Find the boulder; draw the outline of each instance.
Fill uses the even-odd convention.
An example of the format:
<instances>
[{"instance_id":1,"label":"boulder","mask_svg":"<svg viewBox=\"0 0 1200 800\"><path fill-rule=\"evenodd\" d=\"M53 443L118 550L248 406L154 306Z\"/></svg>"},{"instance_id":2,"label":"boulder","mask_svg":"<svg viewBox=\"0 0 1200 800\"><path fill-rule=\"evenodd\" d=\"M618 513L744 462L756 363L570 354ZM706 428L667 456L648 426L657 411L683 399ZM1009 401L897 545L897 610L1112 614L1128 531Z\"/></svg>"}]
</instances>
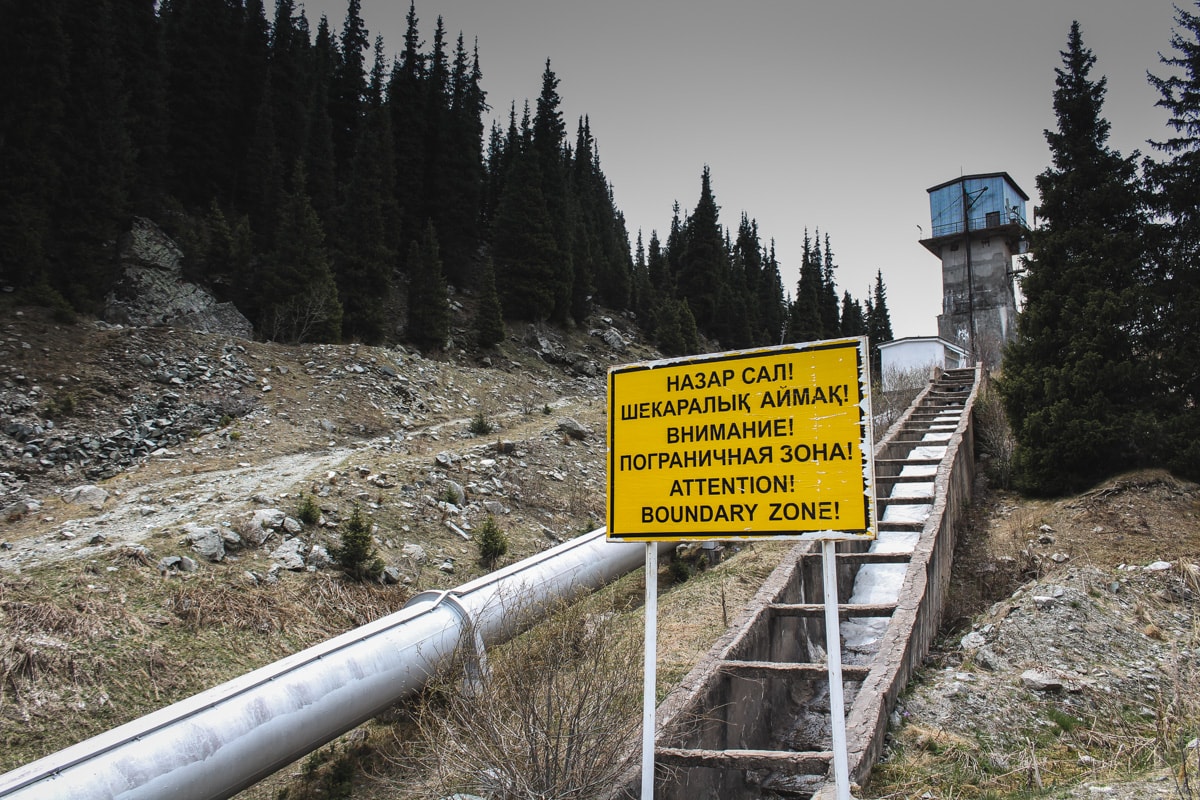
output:
<instances>
[{"instance_id":1,"label":"boulder","mask_svg":"<svg viewBox=\"0 0 1200 800\"><path fill-rule=\"evenodd\" d=\"M219 562L223 560L225 555L225 546L220 529L214 526L202 526L195 523L187 523L184 527L185 540L198 555L212 562Z\"/></svg>"},{"instance_id":2,"label":"boulder","mask_svg":"<svg viewBox=\"0 0 1200 800\"><path fill-rule=\"evenodd\" d=\"M276 509L261 509L251 512L247 512L234 521L234 528L251 548L260 546L278 530L282 527L287 516L283 511Z\"/></svg>"},{"instance_id":3,"label":"boulder","mask_svg":"<svg viewBox=\"0 0 1200 800\"><path fill-rule=\"evenodd\" d=\"M591 434L591 430L572 418L568 417L560 421L557 426L558 430L563 433L574 439L581 440L585 439Z\"/></svg>"},{"instance_id":4,"label":"boulder","mask_svg":"<svg viewBox=\"0 0 1200 800\"><path fill-rule=\"evenodd\" d=\"M84 485L76 487L65 492L62 497L64 501L70 504L87 504L98 510L102 507L110 495L107 491L95 485Z\"/></svg>"},{"instance_id":5,"label":"boulder","mask_svg":"<svg viewBox=\"0 0 1200 800\"><path fill-rule=\"evenodd\" d=\"M295 571L303 570L306 565L303 553L306 548L306 543L296 536L287 540L270 553L270 558L284 569Z\"/></svg>"}]
</instances>

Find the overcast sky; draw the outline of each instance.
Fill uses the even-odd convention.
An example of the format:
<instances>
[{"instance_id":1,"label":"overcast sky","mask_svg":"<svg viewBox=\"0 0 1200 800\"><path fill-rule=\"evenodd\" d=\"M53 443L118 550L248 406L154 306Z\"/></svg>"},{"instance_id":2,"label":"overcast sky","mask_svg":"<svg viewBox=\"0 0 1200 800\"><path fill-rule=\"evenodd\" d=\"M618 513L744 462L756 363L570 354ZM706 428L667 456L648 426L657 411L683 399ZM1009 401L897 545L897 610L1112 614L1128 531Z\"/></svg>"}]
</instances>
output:
<instances>
[{"instance_id":1,"label":"overcast sky","mask_svg":"<svg viewBox=\"0 0 1200 800\"><path fill-rule=\"evenodd\" d=\"M839 290L864 300L881 268L896 337L934 335L941 306L940 262L917 243L929 231L928 188L963 174L1007 171L1037 205L1035 178L1050 162L1042 130L1055 127L1051 94L1072 19L1079 19L1084 42L1098 58L1091 77L1109 79L1104 114L1112 123L1111 145L1123 153L1151 151L1145 140L1164 138L1166 118L1145 78L1147 70L1162 73L1157 53L1168 52L1174 14L1171 0L821 0L744 0L718 3L707 0L416 0L420 31L428 53L438 15L443 18L451 49L460 30L469 44L478 39L484 89L494 114L506 122L510 103L535 105L547 57L558 79L563 112L572 143L578 118L587 114L618 207L625 213L632 246L640 229L648 243L652 229L665 241L676 199L686 215L697 203L703 166L709 165L722 225L735 232L742 212L757 220L764 244L774 238L786 289L794 293L805 227L830 235ZM409 0L361 0L361 13L372 39L382 34L389 57L401 51ZM340 35L346 0L307 0L304 5L314 31L322 13Z\"/></svg>"}]
</instances>

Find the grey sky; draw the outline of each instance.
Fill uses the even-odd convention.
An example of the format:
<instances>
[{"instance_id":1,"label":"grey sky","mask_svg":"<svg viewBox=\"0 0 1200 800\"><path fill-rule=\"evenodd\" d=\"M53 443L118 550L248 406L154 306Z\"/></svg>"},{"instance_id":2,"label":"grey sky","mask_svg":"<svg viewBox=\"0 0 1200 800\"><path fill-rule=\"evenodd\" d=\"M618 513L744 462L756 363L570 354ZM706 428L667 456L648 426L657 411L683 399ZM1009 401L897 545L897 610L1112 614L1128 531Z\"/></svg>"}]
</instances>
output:
<instances>
[{"instance_id":1,"label":"grey sky","mask_svg":"<svg viewBox=\"0 0 1200 800\"><path fill-rule=\"evenodd\" d=\"M794 290L805 228L830 235L840 288L863 300L882 268L895 336L933 335L941 305L940 263L917 243L929 230L928 188L962 174L1007 171L1037 204L1035 177L1050 164L1042 130L1054 126L1051 94L1072 19L1079 19L1085 44L1098 56L1093 78L1108 76L1105 116L1113 123L1110 144L1121 151L1150 153L1146 138L1164 138L1166 118L1145 78L1147 70L1162 72L1157 53L1170 51L1172 0L916 0L905 2L874 0L746 0L720 3L695 0L417 0L416 10L427 51L437 17L442 16L451 47L460 30L469 44L478 39L484 87L494 114L506 121L510 104L535 103L546 58L551 58L571 139L579 117L588 114L602 163L634 242L639 228L647 242L653 229L665 239L676 199L685 215L697 204L702 167L709 165L723 226L736 230L742 212L757 220L764 244L774 237L786 289ZM370 36L383 35L389 56L402 49L408 0L360 0ZM304 5L314 29L323 12L339 34L348 4L343 0L308 0Z\"/></svg>"}]
</instances>

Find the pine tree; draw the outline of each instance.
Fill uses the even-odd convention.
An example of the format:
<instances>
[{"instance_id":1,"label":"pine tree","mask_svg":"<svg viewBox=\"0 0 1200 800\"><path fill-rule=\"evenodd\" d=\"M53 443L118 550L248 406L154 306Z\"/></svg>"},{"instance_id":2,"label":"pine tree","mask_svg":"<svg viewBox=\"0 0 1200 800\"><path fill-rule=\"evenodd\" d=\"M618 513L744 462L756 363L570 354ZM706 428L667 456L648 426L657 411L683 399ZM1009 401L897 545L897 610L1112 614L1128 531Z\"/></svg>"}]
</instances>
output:
<instances>
[{"instance_id":1,"label":"pine tree","mask_svg":"<svg viewBox=\"0 0 1200 800\"><path fill-rule=\"evenodd\" d=\"M834 275L836 268L834 263L829 234L824 235L824 246L820 288L818 302L822 324L822 333L825 338L833 338L842 335L839 311L839 306Z\"/></svg>"},{"instance_id":2,"label":"pine tree","mask_svg":"<svg viewBox=\"0 0 1200 800\"><path fill-rule=\"evenodd\" d=\"M562 117L560 96L558 92L559 80L547 58L542 76L542 87L537 102L531 130L532 135L530 152L536 160L541 179L541 190L546 206L557 256L550 273L554 304L551 317L555 322L565 323L570 315L575 285L575 272L572 260L574 225L574 209L568 191L567 163L564 156L565 144L565 124Z\"/></svg>"},{"instance_id":3,"label":"pine tree","mask_svg":"<svg viewBox=\"0 0 1200 800\"><path fill-rule=\"evenodd\" d=\"M822 339L824 332L821 315L822 269L818 243L815 247L806 229L803 241L802 260L796 294L789 315L788 340L792 342L810 342Z\"/></svg>"},{"instance_id":4,"label":"pine tree","mask_svg":"<svg viewBox=\"0 0 1200 800\"><path fill-rule=\"evenodd\" d=\"M478 283L479 300L474 323L476 343L483 348L491 348L501 343L505 336L505 331L502 308L496 285L494 268L490 258L485 258Z\"/></svg>"},{"instance_id":5,"label":"pine tree","mask_svg":"<svg viewBox=\"0 0 1200 800\"><path fill-rule=\"evenodd\" d=\"M274 245L258 275L256 290L259 333L269 339L288 342L314 341L335 343L340 337L343 313L319 219L308 197L303 163L298 160L293 170L290 189L285 193L272 239Z\"/></svg>"},{"instance_id":6,"label":"pine tree","mask_svg":"<svg viewBox=\"0 0 1200 800\"><path fill-rule=\"evenodd\" d=\"M1169 437L1175 444L1167 451L1166 461L1173 469L1192 479L1200 479L1200 415L1195 414L1200 398L1200 15L1176 7L1175 27L1170 42L1174 53L1159 58L1170 73L1163 77L1148 75L1150 83L1161 95L1157 105L1168 110L1173 137L1151 143L1167 160L1146 165L1154 210L1163 222L1156 237L1159 246L1154 254L1155 275L1152 284L1151 324L1145 327L1154 334L1145 349L1155 353L1160 369L1153 379L1159 384Z\"/></svg>"},{"instance_id":7,"label":"pine tree","mask_svg":"<svg viewBox=\"0 0 1200 800\"><path fill-rule=\"evenodd\" d=\"M116 52L120 46L109 0L87 4L65 3L63 16L69 68L63 140L57 158L64 175L69 176L70 190L60 193L54 205L56 268L52 283L78 309L96 309L115 276L115 257L111 244L127 221L135 158L127 126L128 114L123 72Z\"/></svg>"},{"instance_id":8,"label":"pine tree","mask_svg":"<svg viewBox=\"0 0 1200 800\"><path fill-rule=\"evenodd\" d=\"M527 154L521 154L515 161L500 199L492 229L493 253L505 316L524 320L543 321L549 319L555 310L558 293L556 286L561 276L558 271L562 257L557 245L550 213L542 189L541 173L536 159Z\"/></svg>"},{"instance_id":9,"label":"pine tree","mask_svg":"<svg viewBox=\"0 0 1200 800\"><path fill-rule=\"evenodd\" d=\"M335 159L340 173L348 166L355 153L360 138L359 129L364 112L367 85L366 52L371 45L369 33L361 16L361 0L348 0L347 11L343 25L337 59L333 66L333 79L330 85L329 106Z\"/></svg>"},{"instance_id":10,"label":"pine tree","mask_svg":"<svg viewBox=\"0 0 1200 800\"><path fill-rule=\"evenodd\" d=\"M40 294L51 292L49 251L52 234L51 220L54 198L58 195L62 173L57 155L61 149L65 120L64 96L69 78L60 0L43 2L8 2L5 7L6 47L0 49L0 66L5 77L0 83L0 164L0 284L20 289L37 288Z\"/></svg>"},{"instance_id":11,"label":"pine tree","mask_svg":"<svg viewBox=\"0 0 1200 800\"><path fill-rule=\"evenodd\" d=\"M237 70L240 59L238 47L238 20L232 5L222 0L169 0L161 9L164 51L167 56L167 91L170 193L187 208L204 209L214 197L226 204L233 199L237 165L241 163L236 150L237 123L242 119Z\"/></svg>"},{"instance_id":12,"label":"pine tree","mask_svg":"<svg viewBox=\"0 0 1200 800\"><path fill-rule=\"evenodd\" d=\"M698 330L710 335L717 323L720 309L718 300L727 270L727 251L719 224L719 209L712 190L710 169L706 164L702 173L700 197L693 212L688 218L683 234L683 243L678 272L678 287L682 298L686 299Z\"/></svg>"},{"instance_id":13,"label":"pine tree","mask_svg":"<svg viewBox=\"0 0 1200 800\"><path fill-rule=\"evenodd\" d=\"M440 349L444 346L449 335L449 305L447 295L447 286L442 267L437 237L433 224L429 222L426 226L421 242L412 241L408 252L407 269L409 276L409 311L407 339L420 347Z\"/></svg>"},{"instance_id":14,"label":"pine tree","mask_svg":"<svg viewBox=\"0 0 1200 800\"><path fill-rule=\"evenodd\" d=\"M1142 238L1144 227L1135 180L1135 154L1127 158L1107 146L1110 124L1101 114L1107 81L1089 79L1096 56L1084 45L1077 21L1071 27L1052 98L1058 129L1045 132L1053 164L1037 177L1042 225L1033 232L1032 251L1021 285L1027 302L1018 319L1017 337L1006 353L1001 391L1017 443L1015 461L1018 486L1029 493L1054 494L1079 490L1110 474L1146 463L1155 438L1145 412L1154 405L1146 360L1138 355L1135 337L1142 302L1138 279L1143 265Z\"/></svg>"},{"instance_id":15,"label":"pine tree","mask_svg":"<svg viewBox=\"0 0 1200 800\"><path fill-rule=\"evenodd\" d=\"M841 336L861 336L867 333L866 318L861 304L850 295L848 290L843 295L841 310Z\"/></svg>"},{"instance_id":16,"label":"pine tree","mask_svg":"<svg viewBox=\"0 0 1200 800\"><path fill-rule=\"evenodd\" d=\"M871 371L874 380L882 379L881 362L879 347L883 343L892 341L894 337L886 297L886 288L883 282L881 270L878 269L871 302L868 305L866 320L867 333L870 345Z\"/></svg>"}]
</instances>

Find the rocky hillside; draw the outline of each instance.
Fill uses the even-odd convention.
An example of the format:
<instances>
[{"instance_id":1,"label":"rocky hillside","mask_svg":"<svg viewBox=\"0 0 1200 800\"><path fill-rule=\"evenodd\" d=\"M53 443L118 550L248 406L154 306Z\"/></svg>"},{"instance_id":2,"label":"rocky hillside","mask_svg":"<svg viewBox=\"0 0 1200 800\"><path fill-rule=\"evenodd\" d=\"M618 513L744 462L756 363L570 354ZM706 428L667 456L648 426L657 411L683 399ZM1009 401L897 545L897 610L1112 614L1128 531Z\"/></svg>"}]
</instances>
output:
<instances>
[{"instance_id":1,"label":"rocky hillside","mask_svg":"<svg viewBox=\"0 0 1200 800\"><path fill-rule=\"evenodd\" d=\"M4 520L0 568L39 563L88 547L109 548L138 543L147 536L176 524L220 525L245 511L275 506L306 491L315 497L331 526L355 503L382 515L403 510L408 529L430 526L458 541L489 512L510 522L517 538L546 539L597 526L602 515L603 377L608 363L650 356L607 318L571 336L530 327L521 331L499 352L474 358L461 351L436 360L398 348L314 345L282 346L170 328L116 327L90 321L63 326L37 310L16 309L0 332L0 502Z\"/></svg>"}]
</instances>

